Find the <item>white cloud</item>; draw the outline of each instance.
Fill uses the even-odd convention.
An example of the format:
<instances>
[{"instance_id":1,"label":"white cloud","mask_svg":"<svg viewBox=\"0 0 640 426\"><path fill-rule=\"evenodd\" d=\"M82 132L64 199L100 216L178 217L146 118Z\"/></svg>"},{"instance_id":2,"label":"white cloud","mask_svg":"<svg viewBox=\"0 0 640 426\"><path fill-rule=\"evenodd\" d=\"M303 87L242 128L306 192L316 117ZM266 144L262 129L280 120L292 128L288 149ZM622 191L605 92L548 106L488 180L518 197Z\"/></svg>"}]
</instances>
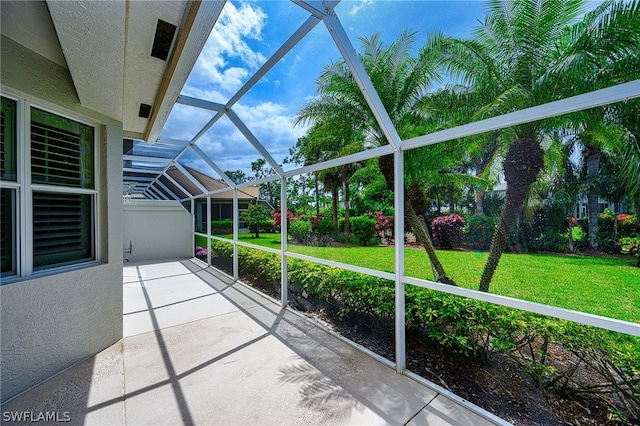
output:
<instances>
[{"instance_id":1,"label":"white cloud","mask_svg":"<svg viewBox=\"0 0 640 426\"><path fill-rule=\"evenodd\" d=\"M373 0L362 0L362 1L356 4L352 7L348 13L349 13L349 15L353 16L357 15L360 11L368 7L373 4Z\"/></svg>"},{"instance_id":2,"label":"white cloud","mask_svg":"<svg viewBox=\"0 0 640 426\"><path fill-rule=\"evenodd\" d=\"M203 126L213 117L214 113L206 110L183 105L179 104L175 104L160 135L163 138L169 138L187 141L192 139Z\"/></svg>"},{"instance_id":3,"label":"white cloud","mask_svg":"<svg viewBox=\"0 0 640 426\"><path fill-rule=\"evenodd\" d=\"M182 92L186 95L224 104L264 62L266 57L250 46L263 45L262 33L267 21L267 15L254 4L227 2ZM289 150L306 131L304 126L293 127L294 115L286 104L290 99L278 102L243 98L233 109L268 152L279 164L289 154ZM197 145L223 170L242 170L251 175L250 164L261 156L226 117L222 117L198 140ZM176 104L163 131L163 137L191 140L213 116L214 112ZM210 173L207 166L203 169L204 162L195 155L184 155L181 160L184 164L190 164L206 173ZM274 75L271 82L266 76L260 81L278 89L287 82L279 75ZM303 59L297 54L293 62L298 65ZM252 95L260 94L263 87L258 86Z\"/></svg>"},{"instance_id":4,"label":"white cloud","mask_svg":"<svg viewBox=\"0 0 640 426\"><path fill-rule=\"evenodd\" d=\"M203 81L221 86L221 90L232 94L238 89L249 74L256 69L265 61L265 57L259 52L253 51L247 42L249 40L261 41L262 30L266 24L267 15L259 8L242 2L238 7L233 3L227 1L218 21L214 27L189 78L187 85L192 86L198 86Z\"/></svg>"},{"instance_id":5,"label":"white cloud","mask_svg":"<svg viewBox=\"0 0 640 426\"><path fill-rule=\"evenodd\" d=\"M185 86L180 94L196 98L224 104L227 101L228 97L215 88L211 89L211 88L200 87L190 86Z\"/></svg>"},{"instance_id":6,"label":"white cloud","mask_svg":"<svg viewBox=\"0 0 640 426\"><path fill-rule=\"evenodd\" d=\"M289 114L285 105L269 102L265 102L250 106L239 103L232 108L250 131L275 160L281 164L284 158L289 155L289 150L306 131L304 126L293 127L294 116ZM220 119L198 140L197 144L222 170L242 170L251 176L250 164L261 156L237 129L233 123L225 116ZM186 140L191 140L214 115L211 111L176 104L162 133L162 137ZM215 92L191 87L186 95L214 99L220 95ZM180 160L185 164L191 164L207 174L209 170L202 170L202 162L186 157Z\"/></svg>"}]
</instances>

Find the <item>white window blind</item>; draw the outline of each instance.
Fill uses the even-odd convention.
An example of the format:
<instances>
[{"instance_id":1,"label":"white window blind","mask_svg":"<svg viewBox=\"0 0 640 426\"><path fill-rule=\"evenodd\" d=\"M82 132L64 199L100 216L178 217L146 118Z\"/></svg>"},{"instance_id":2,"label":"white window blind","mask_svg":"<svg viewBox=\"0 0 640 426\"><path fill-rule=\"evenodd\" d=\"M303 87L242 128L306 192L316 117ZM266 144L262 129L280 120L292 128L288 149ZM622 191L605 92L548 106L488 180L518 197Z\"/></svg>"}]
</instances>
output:
<instances>
[{"instance_id":1,"label":"white window blind","mask_svg":"<svg viewBox=\"0 0 640 426\"><path fill-rule=\"evenodd\" d=\"M33 202L34 268L73 261L92 258L93 247L92 226L92 196L80 194L59 194L44 192L33 192Z\"/></svg>"}]
</instances>

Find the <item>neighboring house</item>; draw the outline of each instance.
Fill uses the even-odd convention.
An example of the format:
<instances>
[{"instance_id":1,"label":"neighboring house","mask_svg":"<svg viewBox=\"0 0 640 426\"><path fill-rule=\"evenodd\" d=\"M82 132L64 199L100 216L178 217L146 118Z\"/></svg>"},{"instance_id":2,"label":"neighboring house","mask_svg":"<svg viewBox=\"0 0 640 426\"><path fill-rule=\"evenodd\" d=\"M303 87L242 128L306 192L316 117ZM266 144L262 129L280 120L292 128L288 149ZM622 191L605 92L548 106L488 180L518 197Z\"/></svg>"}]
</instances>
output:
<instances>
[{"instance_id":1,"label":"neighboring house","mask_svg":"<svg viewBox=\"0 0 640 426\"><path fill-rule=\"evenodd\" d=\"M199 183L208 191L215 192L211 197L211 220L229 219L233 219L233 191L224 181L214 178L189 167L182 168L191 175L187 177L182 171L175 167L168 168L167 174L173 178L180 186L189 192L190 196L199 196L204 192L191 182L191 179L195 179ZM238 208L239 212L246 210L250 204L254 204L258 202L260 188L257 186L249 186L238 189ZM207 232L207 210L206 197L195 199L194 211L196 232ZM168 185L168 188L178 194L183 193L174 185ZM228 192L223 190L228 188Z\"/></svg>"},{"instance_id":2,"label":"neighboring house","mask_svg":"<svg viewBox=\"0 0 640 426\"><path fill-rule=\"evenodd\" d=\"M122 339L123 181L123 154L132 139L155 141L223 7L224 2L146 1L0 1L2 126L1 187L2 221L1 350L2 402Z\"/></svg>"},{"instance_id":3,"label":"neighboring house","mask_svg":"<svg viewBox=\"0 0 640 426\"><path fill-rule=\"evenodd\" d=\"M617 214L622 213L626 213L628 210L624 203L612 203L605 199L598 198L598 214L601 214L605 212L605 209L609 208ZM574 211L574 217L579 219L587 217L589 209L588 208L588 202L587 195L582 195L578 200L577 204Z\"/></svg>"}]
</instances>

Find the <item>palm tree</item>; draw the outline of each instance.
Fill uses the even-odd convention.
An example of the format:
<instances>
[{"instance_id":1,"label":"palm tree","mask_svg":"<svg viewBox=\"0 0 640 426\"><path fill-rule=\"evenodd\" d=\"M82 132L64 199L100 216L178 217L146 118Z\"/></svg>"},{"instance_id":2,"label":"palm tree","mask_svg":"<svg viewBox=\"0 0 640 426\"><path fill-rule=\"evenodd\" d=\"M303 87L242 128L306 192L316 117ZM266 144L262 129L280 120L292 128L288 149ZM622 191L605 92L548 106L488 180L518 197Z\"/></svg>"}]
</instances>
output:
<instances>
[{"instance_id":1,"label":"palm tree","mask_svg":"<svg viewBox=\"0 0 640 426\"><path fill-rule=\"evenodd\" d=\"M362 149L362 134L357 132L349 123L345 123L336 119L326 119L314 123L312 127L307 131L307 135L298 140L296 148L299 160L308 165L357 152ZM339 189L342 185L345 205L345 214L344 233L349 232L349 223L350 195L349 178L357 168L358 164L350 164L339 167L329 168L317 173L317 177L323 184L326 191L332 194L332 212L334 228L337 232L338 216Z\"/></svg>"},{"instance_id":2,"label":"palm tree","mask_svg":"<svg viewBox=\"0 0 640 426\"><path fill-rule=\"evenodd\" d=\"M619 165L621 170L621 178L634 207L636 214L636 219L640 224L640 102L636 99L616 106L616 118L625 128L627 132L620 150L616 153L615 158Z\"/></svg>"},{"instance_id":3,"label":"palm tree","mask_svg":"<svg viewBox=\"0 0 640 426\"><path fill-rule=\"evenodd\" d=\"M628 58L635 56L639 40L639 2L615 3L608 0L582 18L588 2L584 0L533 0L507 1L489 0L487 4L487 15L484 23L475 30L471 41L450 39L445 60L448 71L476 90L491 94L492 100L480 110L479 118L517 110L563 98L632 79L638 72L637 67L622 67L619 63L630 65ZM507 189L504 207L490 247L490 252L479 285L480 291L488 291L490 283L506 245L506 240L522 209L531 187L544 165L544 154L541 144L546 133L572 117L563 117L515 126L503 132L510 139L503 166Z\"/></svg>"},{"instance_id":4,"label":"palm tree","mask_svg":"<svg viewBox=\"0 0 640 426\"><path fill-rule=\"evenodd\" d=\"M380 34L375 34L370 38L359 38L363 51L359 57L400 137L406 138L425 133L425 121L429 116L427 89L433 81L440 80L437 71L439 54L437 49L442 37L434 36L419 50L417 58L409 55L416 34L406 31L387 48L380 40ZM344 60L327 65L317 81L318 98L308 104L298 113L297 122L339 121L361 131L365 138L364 143L368 146L380 146L389 144ZM436 281L451 284L455 283L447 275L436 253L425 223L426 201L419 180L414 180L407 174L405 192L405 217L428 255ZM378 158L378 166L386 181L388 188L393 190L394 174L393 155ZM406 159L406 170L421 170L417 167L413 167L412 162L420 160L418 155L408 155Z\"/></svg>"}]
</instances>

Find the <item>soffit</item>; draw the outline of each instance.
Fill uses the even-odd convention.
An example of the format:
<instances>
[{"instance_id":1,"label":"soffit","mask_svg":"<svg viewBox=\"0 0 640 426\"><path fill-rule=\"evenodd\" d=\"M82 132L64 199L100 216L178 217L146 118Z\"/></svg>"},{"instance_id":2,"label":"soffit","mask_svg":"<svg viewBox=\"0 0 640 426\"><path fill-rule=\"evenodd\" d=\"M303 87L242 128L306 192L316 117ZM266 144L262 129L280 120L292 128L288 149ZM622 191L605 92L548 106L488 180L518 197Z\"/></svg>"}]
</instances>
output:
<instances>
[{"instance_id":1,"label":"soffit","mask_svg":"<svg viewBox=\"0 0 640 426\"><path fill-rule=\"evenodd\" d=\"M66 68L67 64L61 49L56 32L45 1L4 1L0 2L0 26L2 34L55 63Z\"/></svg>"},{"instance_id":2,"label":"soffit","mask_svg":"<svg viewBox=\"0 0 640 426\"><path fill-rule=\"evenodd\" d=\"M180 31L184 16L191 2L172 2L128 1L127 6L126 43L124 62L124 91L122 107L123 111L123 125L125 136L136 137L141 137L145 132L149 119L138 116L140 104L154 105L162 81L169 62L150 55L152 48L156 26L159 19L179 27L173 40L174 45Z\"/></svg>"},{"instance_id":3,"label":"soffit","mask_svg":"<svg viewBox=\"0 0 640 426\"><path fill-rule=\"evenodd\" d=\"M125 26L127 3L120 1L98 1L94 2L82 1L50 1L46 3L79 98L82 105L116 119L122 122L123 80L125 41Z\"/></svg>"},{"instance_id":4,"label":"soffit","mask_svg":"<svg viewBox=\"0 0 640 426\"><path fill-rule=\"evenodd\" d=\"M69 70L81 104L122 122L125 137L141 138L147 133L152 121L158 129L163 126L167 115L157 113L172 105L185 82L224 5L224 1L193 2L189 1L60 1L51 0L40 3L39 16L48 5L51 20ZM162 20L178 27L174 35L172 48L166 61L150 56L158 20ZM150 118L139 117L140 104L152 105L152 114ZM20 44L37 44L25 34ZM22 6L16 9L26 9Z\"/></svg>"}]
</instances>

